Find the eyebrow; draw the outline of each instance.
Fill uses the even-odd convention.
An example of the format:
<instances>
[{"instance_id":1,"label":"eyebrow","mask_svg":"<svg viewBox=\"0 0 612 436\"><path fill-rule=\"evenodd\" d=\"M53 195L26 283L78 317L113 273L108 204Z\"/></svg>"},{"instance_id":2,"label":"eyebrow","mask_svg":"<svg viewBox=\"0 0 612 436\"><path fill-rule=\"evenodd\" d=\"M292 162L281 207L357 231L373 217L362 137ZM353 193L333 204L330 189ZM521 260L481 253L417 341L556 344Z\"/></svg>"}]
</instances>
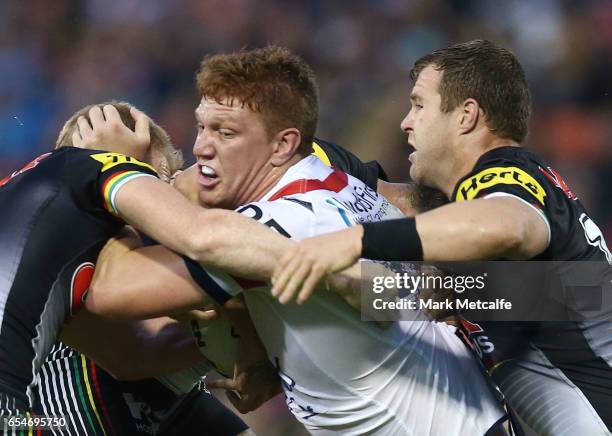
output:
<instances>
[{"instance_id":1,"label":"eyebrow","mask_svg":"<svg viewBox=\"0 0 612 436\"><path fill-rule=\"evenodd\" d=\"M222 123L230 124L230 127L235 127L239 125L239 121L237 121L233 116L232 118L232 114L226 113L217 113L207 120L213 125L218 125ZM196 122L200 122L200 118L198 117L198 113L197 108L194 112Z\"/></svg>"},{"instance_id":2,"label":"eyebrow","mask_svg":"<svg viewBox=\"0 0 612 436\"><path fill-rule=\"evenodd\" d=\"M419 101L423 101L422 100L421 96L413 92L414 93L411 93L409 98L411 102Z\"/></svg>"}]
</instances>

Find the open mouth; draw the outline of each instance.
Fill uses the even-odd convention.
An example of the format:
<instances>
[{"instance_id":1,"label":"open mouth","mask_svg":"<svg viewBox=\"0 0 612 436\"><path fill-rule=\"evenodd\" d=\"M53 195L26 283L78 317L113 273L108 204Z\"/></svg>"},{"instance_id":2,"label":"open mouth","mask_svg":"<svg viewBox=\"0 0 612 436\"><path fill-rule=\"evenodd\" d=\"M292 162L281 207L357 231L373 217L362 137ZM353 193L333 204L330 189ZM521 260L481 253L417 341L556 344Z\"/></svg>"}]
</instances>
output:
<instances>
[{"instance_id":1,"label":"open mouth","mask_svg":"<svg viewBox=\"0 0 612 436\"><path fill-rule=\"evenodd\" d=\"M416 154L416 150L414 146L409 142L408 141L409 161L412 163Z\"/></svg>"},{"instance_id":2,"label":"open mouth","mask_svg":"<svg viewBox=\"0 0 612 436\"><path fill-rule=\"evenodd\" d=\"M211 187L217 184L219 180L219 178L216 172L212 167L205 165L199 165L200 170L198 176L199 183L205 187Z\"/></svg>"}]
</instances>

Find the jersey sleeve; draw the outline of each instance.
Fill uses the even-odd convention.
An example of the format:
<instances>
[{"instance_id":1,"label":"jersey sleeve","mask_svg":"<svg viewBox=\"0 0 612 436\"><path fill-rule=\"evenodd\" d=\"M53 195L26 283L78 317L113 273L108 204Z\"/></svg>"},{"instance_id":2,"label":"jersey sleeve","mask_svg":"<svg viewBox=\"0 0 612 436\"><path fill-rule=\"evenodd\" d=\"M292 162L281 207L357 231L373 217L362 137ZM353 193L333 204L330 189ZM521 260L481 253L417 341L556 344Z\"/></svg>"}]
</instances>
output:
<instances>
[{"instance_id":1,"label":"jersey sleeve","mask_svg":"<svg viewBox=\"0 0 612 436\"><path fill-rule=\"evenodd\" d=\"M520 200L531 207L545 223L548 233L548 243L550 243L552 236L551 219L548 215L550 209L547 205L548 195L544 187L546 183L541 179L542 175L530 165L526 164L518 159L498 158L476 164L474 170L460 181L455 190L453 197L457 202L481 198L488 198L504 196L509 196Z\"/></svg>"},{"instance_id":2,"label":"jersey sleeve","mask_svg":"<svg viewBox=\"0 0 612 436\"><path fill-rule=\"evenodd\" d=\"M66 162L65 177L76 200L84 209L90 212L106 212L116 215L115 198L117 193L124 184L139 177L158 177L155 169L150 165L123 154L79 149L75 148L70 151Z\"/></svg>"},{"instance_id":3,"label":"jersey sleeve","mask_svg":"<svg viewBox=\"0 0 612 436\"><path fill-rule=\"evenodd\" d=\"M344 148L334 143L315 138L313 145L313 154L323 161L326 165L335 167L347 173L360 180L373 189L377 190L377 184L378 178L387 182L388 178L382 166L376 161L372 161L365 163L352 153Z\"/></svg>"},{"instance_id":4,"label":"jersey sleeve","mask_svg":"<svg viewBox=\"0 0 612 436\"><path fill-rule=\"evenodd\" d=\"M455 190L454 198L456 202L501 195L511 195L521 199L540 210L544 210L547 202L547 193L542 182L538 180L541 176L518 161L499 159L478 164L475 169L458 184Z\"/></svg>"}]
</instances>

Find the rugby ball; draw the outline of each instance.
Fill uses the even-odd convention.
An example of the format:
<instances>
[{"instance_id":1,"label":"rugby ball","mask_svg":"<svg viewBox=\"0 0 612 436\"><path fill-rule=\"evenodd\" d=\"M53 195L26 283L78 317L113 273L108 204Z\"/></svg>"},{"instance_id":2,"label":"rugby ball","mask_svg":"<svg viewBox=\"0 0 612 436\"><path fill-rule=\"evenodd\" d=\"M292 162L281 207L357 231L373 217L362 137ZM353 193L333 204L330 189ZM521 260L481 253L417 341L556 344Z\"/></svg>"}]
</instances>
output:
<instances>
[{"instance_id":1,"label":"rugby ball","mask_svg":"<svg viewBox=\"0 0 612 436\"><path fill-rule=\"evenodd\" d=\"M211 365L217 372L226 377L233 377L234 371L234 365L238 356L239 344L239 337L226 317L221 316L211 321L207 321L191 320L191 330L200 351L204 355Z\"/></svg>"}]
</instances>

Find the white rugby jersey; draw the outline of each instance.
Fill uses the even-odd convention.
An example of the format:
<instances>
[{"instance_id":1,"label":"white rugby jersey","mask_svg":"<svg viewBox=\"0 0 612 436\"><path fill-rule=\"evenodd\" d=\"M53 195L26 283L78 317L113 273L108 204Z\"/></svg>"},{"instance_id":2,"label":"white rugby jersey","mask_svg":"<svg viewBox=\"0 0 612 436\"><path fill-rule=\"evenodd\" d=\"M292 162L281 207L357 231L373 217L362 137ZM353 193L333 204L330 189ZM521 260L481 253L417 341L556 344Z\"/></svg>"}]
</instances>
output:
<instances>
[{"instance_id":1,"label":"white rugby jersey","mask_svg":"<svg viewBox=\"0 0 612 436\"><path fill-rule=\"evenodd\" d=\"M284 306L271 296L269 286L243 290L249 312L271 360L279 370L288 406L298 420L313 434L417 435L482 435L504 415L474 358L456 336L450 326L428 322L422 314L415 312L413 321L402 321L385 330L370 322L362 322L360 314L331 292L316 292L303 306L292 302ZM259 221L296 240L345 228L356 223L401 217L401 213L383 197L357 179L328 167L315 157L310 155L291 167L279 182L262 200L240 207L238 211ZM233 295L243 291L239 284L228 277L205 269Z\"/></svg>"}]
</instances>

